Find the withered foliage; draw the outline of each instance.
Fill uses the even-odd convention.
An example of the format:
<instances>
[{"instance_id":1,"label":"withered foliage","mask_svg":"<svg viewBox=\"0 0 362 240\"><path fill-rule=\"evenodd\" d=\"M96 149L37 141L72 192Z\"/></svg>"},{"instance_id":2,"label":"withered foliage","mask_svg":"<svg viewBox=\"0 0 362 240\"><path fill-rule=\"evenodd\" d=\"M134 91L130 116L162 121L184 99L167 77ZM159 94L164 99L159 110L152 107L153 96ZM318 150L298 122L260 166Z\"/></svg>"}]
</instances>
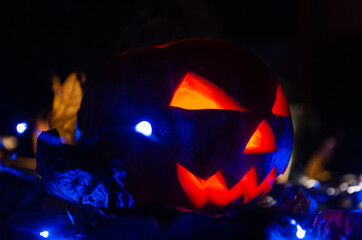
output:
<instances>
[{"instance_id":1,"label":"withered foliage","mask_svg":"<svg viewBox=\"0 0 362 240\"><path fill-rule=\"evenodd\" d=\"M63 84L61 84L61 80L57 75L53 76L52 81L54 96L52 110L49 123L51 129L56 128L60 135L63 143L71 144L75 144L75 133L77 116L77 112L80 106L81 101L83 93L82 89L82 85L85 81L85 75L83 74L71 73Z\"/></svg>"}]
</instances>

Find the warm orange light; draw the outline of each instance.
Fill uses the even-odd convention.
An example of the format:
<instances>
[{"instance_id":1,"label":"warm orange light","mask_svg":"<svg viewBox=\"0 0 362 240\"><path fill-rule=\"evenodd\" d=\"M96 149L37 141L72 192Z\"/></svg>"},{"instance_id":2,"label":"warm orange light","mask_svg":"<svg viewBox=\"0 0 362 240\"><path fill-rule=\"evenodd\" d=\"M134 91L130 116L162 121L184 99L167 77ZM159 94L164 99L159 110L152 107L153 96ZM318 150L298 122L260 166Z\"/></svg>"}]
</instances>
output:
<instances>
[{"instance_id":1,"label":"warm orange light","mask_svg":"<svg viewBox=\"0 0 362 240\"><path fill-rule=\"evenodd\" d=\"M203 180L197 177L179 164L177 162L177 170L178 178L183 189L193 204L200 210L207 202L210 202L221 207L233 202L243 196L244 196L244 203L248 202L252 199L262 194L263 195L270 191L276 177L276 170L275 166L265 179L260 185L257 185L257 177L255 169L253 167L232 189L228 189L221 171L219 171L208 179L207 180Z\"/></svg>"},{"instance_id":2,"label":"warm orange light","mask_svg":"<svg viewBox=\"0 0 362 240\"><path fill-rule=\"evenodd\" d=\"M280 85L278 83L277 87L277 91L276 98L274 105L272 109L272 113L276 115L285 116L290 116L290 112L288 103L282 89Z\"/></svg>"},{"instance_id":3,"label":"warm orange light","mask_svg":"<svg viewBox=\"0 0 362 240\"><path fill-rule=\"evenodd\" d=\"M229 96L221 89L215 85L203 78L195 74L190 72L185 77L182 81L178 88L177 88L171 101L169 106L177 107L190 110L211 109L217 109L232 110L245 111L234 99Z\"/></svg>"},{"instance_id":4,"label":"warm orange light","mask_svg":"<svg viewBox=\"0 0 362 240\"><path fill-rule=\"evenodd\" d=\"M275 137L269 125L266 120L263 120L263 121L259 126L252 136L245 148L243 153L262 153L273 152L277 150Z\"/></svg>"}]
</instances>

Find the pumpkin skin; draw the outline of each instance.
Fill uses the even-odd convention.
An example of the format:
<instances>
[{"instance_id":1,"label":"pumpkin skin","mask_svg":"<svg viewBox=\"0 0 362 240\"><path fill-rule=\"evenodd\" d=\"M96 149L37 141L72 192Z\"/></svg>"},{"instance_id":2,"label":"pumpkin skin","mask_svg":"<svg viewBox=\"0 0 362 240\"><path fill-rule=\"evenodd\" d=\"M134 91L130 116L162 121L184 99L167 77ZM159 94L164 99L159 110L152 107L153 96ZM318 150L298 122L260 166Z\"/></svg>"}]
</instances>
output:
<instances>
[{"instance_id":1,"label":"pumpkin skin","mask_svg":"<svg viewBox=\"0 0 362 240\"><path fill-rule=\"evenodd\" d=\"M289 109L282 90L273 75L264 64L251 54L238 46L212 39L189 39L170 43L166 45L138 49L123 53L106 66L90 83L85 92L78 115L78 127L82 134L78 144L91 144L97 149L92 162L96 169L115 160L121 160L125 162L127 173L125 186L137 204L158 202L181 208L208 213L221 213L238 207L265 194L270 190L275 178L285 170L290 158L293 142L293 129ZM152 126L152 135L148 137L133 130L140 121L148 121ZM267 140L255 140L260 145L253 149L249 143L259 128L259 134L266 132ZM189 86L194 93L184 96L183 84ZM188 103L174 101L178 95L188 99ZM200 93L205 102L197 103Z\"/></svg>"}]
</instances>

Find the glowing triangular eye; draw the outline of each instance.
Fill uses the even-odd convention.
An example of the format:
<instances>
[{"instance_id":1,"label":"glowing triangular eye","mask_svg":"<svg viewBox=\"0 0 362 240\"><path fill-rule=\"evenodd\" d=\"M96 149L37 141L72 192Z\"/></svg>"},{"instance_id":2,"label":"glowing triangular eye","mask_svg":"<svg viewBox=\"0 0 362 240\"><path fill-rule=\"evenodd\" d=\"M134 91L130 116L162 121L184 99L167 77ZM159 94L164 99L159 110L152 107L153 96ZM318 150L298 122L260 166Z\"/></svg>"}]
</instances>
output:
<instances>
[{"instance_id":1,"label":"glowing triangular eye","mask_svg":"<svg viewBox=\"0 0 362 240\"><path fill-rule=\"evenodd\" d=\"M277 90L276 97L274 105L272 109L272 113L276 115L283 116L290 116L289 106L285 96L282 89L280 85L278 83L277 88Z\"/></svg>"},{"instance_id":2,"label":"glowing triangular eye","mask_svg":"<svg viewBox=\"0 0 362 240\"><path fill-rule=\"evenodd\" d=\"M182 81L178 88L177 88L171 101L169 106L181 108L190 110L211 109L217 109L232 110L245 111L233 98L229 96L221 89L215 85L203 78L193 73L189 72Z\"/></svg>"},{"instance_id":3,"label":"glowing triangular eye","mask_svg":"<svg viewBox=\"0 0 362 240\"><path fill-rule=\"evenodd\" d=\"M277 150L276 145L276 143L274 135L269 125L265 119L259 126L250 139L247 145L244 150L244 153L264 153L273 152Z\"/></svg>"}]
</instances>

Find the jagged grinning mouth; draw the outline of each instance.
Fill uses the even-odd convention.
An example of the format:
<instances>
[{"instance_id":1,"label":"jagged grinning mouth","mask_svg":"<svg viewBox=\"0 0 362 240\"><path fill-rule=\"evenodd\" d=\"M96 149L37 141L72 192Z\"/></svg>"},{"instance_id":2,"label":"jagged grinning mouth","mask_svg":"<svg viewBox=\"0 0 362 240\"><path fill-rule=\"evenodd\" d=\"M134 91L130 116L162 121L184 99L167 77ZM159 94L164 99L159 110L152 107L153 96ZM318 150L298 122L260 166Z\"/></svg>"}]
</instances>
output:
<instances>
[{"instance_id":1,"label":"jagged grinning mouth","mask_svg":"<svg viewBox=\"0 0 362 240\"><path fill-rule=\"evenodd\" d=\"M232 189L228 189L221 171L219 171L209 178L205 180L200 179L178 163L176 162L178 178L181 185L186 194L197 209L200 209L208 202L220 207L225 206L243 196L244 196L244 203L248 202L259 195L264 195L269 191L276 178L276 167L273 168L261 184L257 185L257 178L256 171L253 167Z\"/></svg>"}]
</instances>

